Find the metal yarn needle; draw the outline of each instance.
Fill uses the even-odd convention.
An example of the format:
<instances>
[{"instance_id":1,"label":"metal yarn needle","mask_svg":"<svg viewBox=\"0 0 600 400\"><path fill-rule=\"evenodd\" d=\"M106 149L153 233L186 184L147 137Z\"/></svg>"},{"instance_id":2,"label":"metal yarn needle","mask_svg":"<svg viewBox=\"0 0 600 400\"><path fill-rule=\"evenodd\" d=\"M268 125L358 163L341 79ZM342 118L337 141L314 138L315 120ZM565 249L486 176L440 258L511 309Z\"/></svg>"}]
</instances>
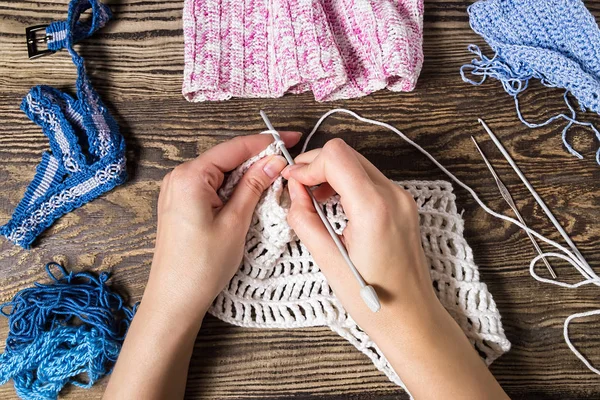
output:
<instances>
[{"instance_id":1,"label":"metal yarn needle","mask_svg":"<svg viewBox=\"0 0 600 400\"><path fill-rule=\"evenodd\" d=\"M561 225L524 175L510 155L495 135L483 120L479 119L478 121L480 122L488 135L513 169L530 192L538 204L542 209L574 253L588 277L595 276L595 272L594 272L569 236Z\"/></svg>"},{"instance_id":2,"label":"metal yarn needle","mask_svg":"<svg viewBox=\"0 0 600 400\"><path fill-rule=\"evenodd\" d=\"M527 226L514 201L510 193L497 174L495 170L489 161L473 136L470 136L475 146L493 177L501 195L505 201L513 211L519 221L525 226ZM526 231L528 236L539 255L544 254L532 234ZM556 279L557 277L553 269L547 259L544 257L542 259L553 279Z\"/></svg>"},{"instance_id":3,"label":"metal yarn needle","mask_svg":"<svg viewBox=\"0 0 600 400\"><path fill-rule=\"evenodd\" d=\"M380 310L381 304L376 292L372 286L367 285L360 273L355 266L349 256L347 250L327 218L318 202L309 188L305 186L305 188L312 201L314 207L324 225L351 271L361 287L360 292L361 297L371 311L376 312ZM261 109L260 114L264 121L270 133L273 137L276 143L289 165L295 165L295 162L289 153L276 129L274 128L266 114Z\"/></svg>"}]
</instances>

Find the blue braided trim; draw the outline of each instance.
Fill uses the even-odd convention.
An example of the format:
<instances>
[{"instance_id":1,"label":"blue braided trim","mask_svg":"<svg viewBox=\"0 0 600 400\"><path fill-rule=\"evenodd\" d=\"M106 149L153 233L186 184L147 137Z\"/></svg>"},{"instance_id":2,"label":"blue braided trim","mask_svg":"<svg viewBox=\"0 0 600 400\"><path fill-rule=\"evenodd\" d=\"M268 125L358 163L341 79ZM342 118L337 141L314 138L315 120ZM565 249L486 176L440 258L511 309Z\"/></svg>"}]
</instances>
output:
<instances>
[{"instance_id":1,"label":"blue braided trim","mask_svg":"<svg viewBox=\"0 0 600 400\"><path fill-rule=\"evenodd\" d=\"M125 182L127 177L126 168L126 161L124 157L118 159L106 158L94 164L93 168L86 169L66 180L42 197L37 200L23 212L13 215L12 219L5 225L0 228L0 233L16 244L28 249L39 234L49 227L57 219L69 212L98 197L102 194Z\"/></svg>"},{"instance_id":2,"label":"blue braided trim","mask_svg":"<svg viewBox=\"0 0 600 400\"><path fill-rule=\"evenodd\" d=\"M28 187L22 200L16 208L10 221L0 228L0 233L16 244L28 249L37 236L63 215L98 197L126 180L125 142L116 123L92 86L87 75L83 58L76 53L72 47L73 41L89 36L106 22L111 15L106 5L94 0L72 0L69 7L69 14L66 22L53 24L55 28L65 27L67 33L60 45L67 48L77 69L77 98L48 86L35 86L23 100L21 107L31 120L39 125L49 140L51 153L44 153L33 180ZM78 22L80 14L92 7L92 22L87 24Z\"/></svg>"},{"instance_id":3,"label":"blue braided trim","mask_svg":"<svg viewBox=\"0 0 600 400\"><path fill-rule=\"evenodd\" d=\"M14 213L18 215L26 213L28 208L38 199L44 196L50 189L52 187L60 183L66 174L63 165L51 153L45 152L42 156L42 162L38 165L36 173L33 180L27 189L23 198L15 210Z\"/></svg>"},{"instance_id":4,"label":"blue braided trim","mask_svg":"<svg viewBox=\"0 0 600 400\"><path fill-rule=\"evenodd\" d=\"M63 48L67 48L69 42L67 38L70 27L70 20L76 21L72 31L72 43L76 43L93 35L96 31L100 29L113 17L109 7L97 1L87 1L79 1L73 9L73 16L65 21L56 21L50 24L46 29L46 33L49 38L47 44L49 50L57 51ZM80 15L92 7L92 19L85 21L79 21Z\"/></svg>"}]
</instances>

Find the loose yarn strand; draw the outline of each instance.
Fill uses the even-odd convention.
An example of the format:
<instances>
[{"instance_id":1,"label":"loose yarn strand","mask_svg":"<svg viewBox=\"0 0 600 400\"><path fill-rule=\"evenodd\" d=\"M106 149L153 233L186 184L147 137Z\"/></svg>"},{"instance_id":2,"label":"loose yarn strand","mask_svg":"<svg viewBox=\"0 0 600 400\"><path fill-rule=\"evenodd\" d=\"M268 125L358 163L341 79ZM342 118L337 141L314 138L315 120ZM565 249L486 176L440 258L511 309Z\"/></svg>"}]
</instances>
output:
<instances>
[{"instance_id":1,"label":"loose yarn strand","mask_svg":"<svg viewBox=\"0 0 600 400\"><path fill-rule=\"evenodd\" d=\"M579 121L575 110L568 99L569 89L564 92L563 99L571 114L570 116L564 113L557 114L540 123L533 123L526 120L521 111L518 95L527 89L531 79L538 79L544 86L552 88L557 87L545 77L539 73L523 66L520 70L515 70L505 63L498 52L491 59L484 55L479 47L475 45L469 45L468 50L479 58L473 59L470 64L466 64L461 67L460 72L463 81L476 86L482 85L488 77L496 79L501 83L505 91L514 99L517 116L522 123L529 128L537 128L546 126L561 118L568 122L561 134L562 141L569 153L583 160L583 156L572 147L567 138L568 131L574 125L589 127L593 132L596 138L600 142L600 133L593 123ZM600 165L600 147L596 152L596 162ZM476 80L469 78L466 73L482 78Z\"/></svg>"},{"instance_id":2,"label":"loose yarn strand","mask_svg":"<svg viewBox=\"0 0 600 400\"><path fill-rule=\"evenodd\" d=\"M48 263L45 268L52 282L48 284L35 283L33 287L20 290L11 301L0 306L0 313L8 318L9 331L4 353L0 354L0 385L12 379L18 396L27 399L56 399L63 386L70 384L88 389L101 377L110 373L117 358L127 330L136 310L125 305L124 299L106 285L110 274L103 272L97 276L87 272L73 273L56 263Z\"/></svg>"},{"instance_id":3,"label":"loose yarn strand","mask_svg":"<svg viewBox=\"0 0 600 400\"><path fill-rule=\"evenodd\" d=\"M453 181L467 191L483 210L496 218L510 222L544 242L554 247L564 253L549 252L538 255L530 261L529 270L530 274L535 280L567 288L577 288L590 283L600 287L600 278L592 269L587 269L577 256L565 247L554 241L545 237L536 231L522 224L517 220L494 211L485 204L471 187L464 183L434 158L431 154L392 125L383 122L362 117L354 112L346 109L338 108L329 111L322 115L306 138L301 151L305 152L310 141L321 125L331 114L340 113L348 114L360 121L385 128L395 133L401 138L415 148L429 159ZM583 276L583 280L573 284L541 277L535 271L535 264L543 258L555 257L566 261L570 264ZM600 375L600 371L592 366L590 362L573 346L568 336L568 325L574 319L592 315L600 315L600 309L568 316L564 324L564 334L566 343L574 354L593 372ZM589 123L579 123L573 119L572 123L591 126L598 136L598 131ZM570 110L574 113L573 108L569 105Z\"/></svg>"},{"instance_id":4,"label":"loose yarn strand","mask_svg":"<svg viewBox=\"0 0 600 400\"><path fill-rule=\"evenodd\" d=\"M335 113L345 113L350 115L362 122L380 126L392 131L423 154L429 159L450 178L460 186L469 192L476 202L488 213L496 217L510 222L533 235L546 243L555 247L563 252L567 255L567 260L581 273L584 267L577 257L571 251L559 244L547 238L535 231L525 226L518 221L512 218L496 212L489 208L478 196L474 190L460 180L440 163L429 153L423 148L394 127L386 123L365 118L360 116L354 112L346 109L333 109L324 114L317 122L313 129L308 135L302 148L302 152L306 151L308 143L326 118ZM600 286L600 278L597 276L592 277L587 274L583 274L586 279L595 280L597 285Z\"/></svg>"},{"instance_id":5,"label":"loose yarn strand","mask_svg":"<svg viewBox=\"0 0 600 400\"><path fill-rule=\"evenodd\" d=\"M590 370L596 374L600 376L600 371L591 364L576 348L572 343L569 337L568 329L569 325L573 320L596 315L600 315L600 309L573 314L571 315L564 322L563 334L565 341L570 349L584 364Z\"/></svg>"}]
</instances>

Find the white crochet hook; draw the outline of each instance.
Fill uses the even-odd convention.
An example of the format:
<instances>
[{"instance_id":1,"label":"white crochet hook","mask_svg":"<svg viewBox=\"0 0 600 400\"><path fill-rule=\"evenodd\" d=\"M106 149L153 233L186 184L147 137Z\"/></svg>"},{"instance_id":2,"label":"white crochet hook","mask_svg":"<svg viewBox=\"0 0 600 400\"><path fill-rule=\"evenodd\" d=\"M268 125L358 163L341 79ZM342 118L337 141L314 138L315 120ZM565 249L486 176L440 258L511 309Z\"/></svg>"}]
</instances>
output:
<instances>
[{"instance_id":1,"label":"white crochet hook","mask_svg":"<svg viewBox=\"0 0 600 400\"><path fill-rule=\"evenodd\" d=\"M378 312L382 307L376 292L373 287L367 284L353 263L348 254L347 250L325 215L324 212L310 189L305 186L305 188L312 201L314 207L316 211L351 271L361 287L360 292L361 297L371 311ZM274 128L266 114L261 109L260 114L264 121L270 133L273 137L276 143L289 165L295 165L295 161L291 156L276 129Z\"/></svg>"},{"instance_id":2,"label":"white crochet hook","mask_svg":"<svg viewBox=\"0 0 600 400\"><path fill-rule=\"evenodd\" d=\"M581 262L586 272L594 274L593 271L566 232L545 203L537 193L510 155L495 135L488 126L482 119L478 119L489 136L524 184L530 192L538 204L542 209L577 257Z\"/></svg>"}]
</instances>

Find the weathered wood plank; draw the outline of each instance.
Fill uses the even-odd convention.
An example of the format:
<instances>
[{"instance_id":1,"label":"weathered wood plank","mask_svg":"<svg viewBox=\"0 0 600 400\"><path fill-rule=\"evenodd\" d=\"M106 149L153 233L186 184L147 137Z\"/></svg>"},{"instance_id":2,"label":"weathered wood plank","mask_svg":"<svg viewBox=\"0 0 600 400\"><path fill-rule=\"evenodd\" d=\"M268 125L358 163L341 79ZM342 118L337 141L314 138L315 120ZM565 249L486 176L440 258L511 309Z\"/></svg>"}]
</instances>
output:
<instances>
[{"instance_id":1,"label":"weathered wood plank","mask_svg":"<svg viewBox=\"0 0 600 400\"><path fill-rule=\"evenodd\" d=\"M70 268L114 272L113 282L127 291L134 302L141 297L150 266L155 235L156 198L162 176L175 165L234 135L256 133L264 128L257 110L265 109L277 127L308 131L323 112L335 107L348 107L367 117L384 120L396 126L427 149L461 179L473 187L492 208L508 212L469 138L477 135L531 226L552 238L560 239L476 122L479 116L488 122L572 236L592 266L600 263L600 252L594 248L600 237L600 206L597 195L600 170L593 158L597 144L585 130L574 129L574 142L587 158L579 161L564 150L560 139L561 123L534 130L525 129L515 116L513 101L494 80L476 88L461 81L458 69L472 58L465 48L471 43L484 44L469 28L466 8L471 1L426 0L425 35L425 65L416 91L402 94L383 91L361 99L323 104L315 102L309 94L274 99L236 100L220 103L187 103L181 95L183 44L181 24L182 1L108 0L116 17L106 28L80 46L95 85L116 116L128 143L130 182L62 218L41 237L33 251L23 251L0 239L0 302L10 299L18 290L45 278L42 265L52 259L65 261ZM513 349L493 364L492 371L513 399L597 399L600 395L599 380L573 356L562 339L562 323L569 314L597 307L598 289L584 288L574 291L537 283L528 275L528 263L534 253L525 235L517 229L486 215L462 189L456 189L459 208L465 208L466 234L483 277L498 305ZM233 327L208 316L197 342L188 382L188 399L387 399L406 398L365 357L327 328L293 330L257 330ZM7 221L31 178L47 141L38 128L18 109L21 100L32 85L45 83L61 88L73 88L75 70L65 52L33 61L27 61L23 27L65 17L67 0L8 2L0 3L0 183L0 222ZM323 126L323 133L314 137L314 147L335 135L343 137L393 179L447 179L430 162L391 133L336 115ZM534 84L521 98L526 118L541 120L565 109L560 92ZM593 361L600 363L598 320L590 319L589 324L573 324L572 338ZM105 382L88 391L69 389L64 398L100 398ZM577 275L565 265L555 262L559 276L577 279ZM11 385L0 386L1 398L16 399ZM600 1L586 1L591 11L600 18ZM7 325L0 321L0 339L6 337ZM599 122L598 116L588 115L591 121Z\"/></svg>"}]
</instances>

